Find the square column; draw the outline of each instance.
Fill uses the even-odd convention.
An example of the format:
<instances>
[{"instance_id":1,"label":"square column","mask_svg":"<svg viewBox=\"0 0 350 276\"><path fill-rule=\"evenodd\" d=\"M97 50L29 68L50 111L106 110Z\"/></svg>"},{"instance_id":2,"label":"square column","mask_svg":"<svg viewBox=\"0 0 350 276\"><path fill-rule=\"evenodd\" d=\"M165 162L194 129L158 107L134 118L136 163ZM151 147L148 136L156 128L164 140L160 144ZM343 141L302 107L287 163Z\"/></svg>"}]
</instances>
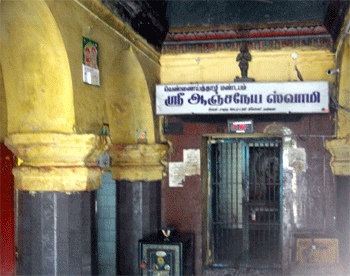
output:
<instances>
[{"instance_id":1,"label":"square column","mask_svg":"<svg viewBox=\"0 0 350 276\"><path fill-rule=\"evenodd\" d=\"M97 270L96 260L95 195L96 191L87 191L68 194L63 192L42 192L34 194L26 191L18 191L18 227L17 231L18 239L18 253L17 273L20 275L95 275Z\"/></svg>"},{"instance_id":2,"label":"square column","mask_svg":"<svg viewBox=\"0 0 350 276\"><path fill-rule=\"evenodd\" d=\"M117 191L117 232L117 268L118 275L137 275L139 272L138 259L138 241L147 236L158 232L160 226L161 216L161 182L166 164L164 158L169 148L169 144L135 144L123 145L113 144L109 147L108 152L111 157L112 162L110 169L113 179L116 179Z\"/></svg>"},{"instance_id":3,"label":"square column","mask_svg":"<svg viewBox=\"0 0 350 276\"><path fill-rule=\"evenodd\" d=\"M117 253L118 275L136 275L139 273L138 256L138 241L145 237L158 232L160 228L161 214L161 181L154 181L150 182L144 181L137 181L133 182L127 181L117 181Z\"/></svg>"},{"instance_id":4,"label":"square column","mask_svg":"<svg viewBox=\"0 0 350 276\"><path fill-rule=\"evenodd\" d=\"M97 275L97 255L96 227L95 190L101 187L101 170L94 165L97 158L107 149L109 140L105 137L89 134L27 133L29 134L13 134L6 138L5 143L10 150L23 161L20 166L14 168L13 172L18 198L17 220L18 256L17 274L22 275Z\"/></svg>"}]
</instances>

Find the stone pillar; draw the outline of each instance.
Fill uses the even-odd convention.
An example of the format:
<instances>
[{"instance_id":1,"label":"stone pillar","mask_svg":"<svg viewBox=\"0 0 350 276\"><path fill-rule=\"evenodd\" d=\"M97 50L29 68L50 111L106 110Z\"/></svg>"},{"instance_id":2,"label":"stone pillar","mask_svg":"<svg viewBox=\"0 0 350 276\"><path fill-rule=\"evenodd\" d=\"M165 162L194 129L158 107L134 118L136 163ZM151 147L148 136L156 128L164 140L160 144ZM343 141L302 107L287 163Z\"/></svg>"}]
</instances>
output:
<instances>
[{"instance_id":1,"label":"stone pillar","mask_svg":"<svg viewBox=\"0 0 350 276\"><path fill-rule=\"evenodd\" d=\"M116 254L117 252L116 236L117 231L116 216L116 200L117 202L116 194L116 182L112 178L110 172L102 174L102 187L97 192L97 217L98 231L97 235L98 239L98 274L96 275L102 276L117 275L117 264L116 266L117 258Z\"/></svg>"},{"instance_id":2,"label":"stone pillar","mask_svg":"<svg viewBox=\"0 0 350 276\"><path fill-rule=\"evenodd\" d=\"M162 144L147 144L119 145L113 144L108 151L111 157L112 162L111 169L113 179L116 179L117 189L117 257L118 275L137 275L139 271L138 264L138 240L158 231L160 226L161 216L161 180L163 176L164 166L162 161L168 149L168 145Z\"/></svg>"},{"instance_id":3,"label":"stone pillar","mask_svg":"<svg viewBox=\"0 0 350 276\"><path fill-rule=\"evenodd\" d=\"M62 192L43 192L32 194L27 191L19 191L18 196L18 249L19 255L17 269L19 275L95 275L96 267L96 256L94 256L96 243L95 224L95 214L94 201L95 191L76 192L69 194Z\"/></svg>"},{"instance_id":4,"label":"stone pillar","mask_svg":"<svg viewBox=\"0 0 350 276\"><path fill-rule=\"evenodd\" d=\"M89 134L81 134L34 133L32 134L13 134L6 138L5 143L12 152L23 161L19 167L14 168L13 172L15 179L15 187L18 191L18 249L18 261L17 274L22 275L90 275L95 274L94 264L96 260L95 249L96 245L95 208L95 190L101 186L101 170L97 167L93 167L94 161L107 149L108 143L107 138Z\"/></svg>"},{"instance_id":5,"label":"stone pillar","mask_svg":"<svg viewBox=\"0 0 350 276\"><path fill-rule=\"evenodd\" d=\"M117 181L117 203L118 207L117 218L117 253L118 275L137 275L139 271L138 260L138 240L151 234L156 233L160 229L161 213L161 200L160 196L161 188L161 181Z\"/></svg>"}]
</instances>

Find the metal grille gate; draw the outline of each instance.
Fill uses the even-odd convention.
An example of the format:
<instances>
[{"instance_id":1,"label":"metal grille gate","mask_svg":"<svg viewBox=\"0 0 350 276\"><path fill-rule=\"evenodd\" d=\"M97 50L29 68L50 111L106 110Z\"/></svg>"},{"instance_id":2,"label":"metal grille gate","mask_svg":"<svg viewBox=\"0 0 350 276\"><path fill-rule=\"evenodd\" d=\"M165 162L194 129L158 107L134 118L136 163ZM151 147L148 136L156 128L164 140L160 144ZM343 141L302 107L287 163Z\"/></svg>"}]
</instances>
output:
<instances>
[{"instance_id":1,"label":"metal grille gate","mask_svg":"<svg viewBox=\"0 0 350 276\"><path fill-rule=\"evenodd\" d=\"M237 266L260 268L281 267L280 238L281 214L280 210L281 192L281 139L250 139L223 139L211 140L209 144L210 194L210 235L211 261L214 266L224 266L228 267Z\"/></svg>"}]
</instances>

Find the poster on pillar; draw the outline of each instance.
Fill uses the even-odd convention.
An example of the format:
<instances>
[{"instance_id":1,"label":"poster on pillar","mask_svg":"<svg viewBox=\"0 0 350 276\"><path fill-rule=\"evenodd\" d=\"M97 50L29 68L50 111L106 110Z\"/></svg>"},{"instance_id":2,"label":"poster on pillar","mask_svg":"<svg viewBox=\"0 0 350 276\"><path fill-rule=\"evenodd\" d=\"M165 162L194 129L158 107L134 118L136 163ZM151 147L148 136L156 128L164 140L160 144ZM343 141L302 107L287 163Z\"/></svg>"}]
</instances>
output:
<instances>
[{"instance_id":1,"label":"poster on pillar","mask_svg":"<svg viewBox=\"0 0 350 276\"><path fill-rule=\"evenodd\" d=\"M98 61L98 43L94 41L84 37L82 42L83 46L82 48L83 50L83 82L91 85L98 86L100 85L99 71L98 66L99 66Z\"/></svg>"}]
</instances>

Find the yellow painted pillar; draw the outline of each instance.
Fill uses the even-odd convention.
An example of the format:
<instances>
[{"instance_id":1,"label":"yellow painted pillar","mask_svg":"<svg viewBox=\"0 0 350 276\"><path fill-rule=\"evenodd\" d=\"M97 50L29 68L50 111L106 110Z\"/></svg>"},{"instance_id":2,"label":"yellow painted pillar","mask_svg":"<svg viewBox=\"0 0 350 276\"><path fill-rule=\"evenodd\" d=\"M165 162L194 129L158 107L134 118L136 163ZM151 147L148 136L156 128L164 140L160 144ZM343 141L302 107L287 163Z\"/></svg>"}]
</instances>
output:
<instances>
[{"instance_id":1,"label":"yellow painted pillar","mask_svg":"<svg viewBox=\"0 0 350 276\"><path fill-rule=\"evenodd\" d=\"M99 188L101 184L101 171L96 165L95 160L107 149L110 142L109 137L92 134L75 134L75 121L72 80L67 52L60 31L54 18L45 1L41 0L25 1L0 1L0 57L3 83L0 88L5 90L7 111L7 136L4 144L23 162L13 170L18 198L17 234L18 242L18 273L22 275L91 275L93 266L91 256L93 251L92 244L95 210L94 192L89 192Z\"/></svg>"},{"instance_id":2,"label":"yellow painted pillar","mask_svg":"<svg viewBox=\"0 0 350 276\"><path fill-rule=\"evenodd\" d=\"M342 49L338 49L340 63L339 89L337 97L338 101L337 114L337 126L336 139L326 141L326 147L332 154L331 162L332 172L336 175L350 176L350 91L350 85L349 81L350 75L350 37L347 35Z\"/></svg>"},{"instance_id":3,"label":"yellow painted pillar","mask_svg":"<svg viewBox=\"0 0 350 276\"><path fill-rule=\"evenodd\" d=\"M113 179L135 181L139 180L150 181L162 179L164 167L162 161L168 149L168 145L156 143L154 120L151 100L145 76L141 66L131 47L117 55L109 71L111 75L107 78L108 86L115 87L115 90L109 91L106 97L106 103L109 125L109 130L112 144L108 151L112 161L110 170L111 170Z\"/></svg>"},{"instance_id":4,"label":"yellow painted pillar","mask_svg":"<svg viewBox=\"0 0 350 276\"><path fill-rule=\"evenodd\" d=\"M151 98L144 72L131 47L123 51L117 55L108 71L110 75L106 79L107 85L116 89L107 91L106 100L106 109L108 117L110 135L112 143L108 150L111 160L110 170L112 174L112 178L117 180L117 204L119 212L117 217L118 235L117 241L123 252L117 250L117 257L120 261L118 268L120 275L136 275L139 271L137 245L140 239L151 233L155 233L159 230L161 218L160 209L161 181L164 169L163 160L169 145L157 143L155 133L155 129Z\"/></svg>"},{"instance_id":5,"label":"yellow painted pillar","mask_svg":"<svg viewBox=\"0 0 350 276\"><path fill-rule=\"evenodd\" d=\"M15 183L16 189L30 191L70 191L91 190L99 188L100 182L99 178L101 173L98 169L89 167L89 162L96 158L107 149L109 139L91 134L75 134L74 126L75 122L72 81L68 57L60 31L54 17L44 0L32 1L1 1L1 46L0 50L3 85L6 95L8 134L5 142L15 155L24 161L20 167L14 169Z\"/></svg>"},{"instance_id":6,"label":"yellow painted pillar","mask_svg":"<svg viewBox=\"0 0 350 276\"><path fill-rule=\"evenodd\" d=\"M71 76L68 58L64 43L58 26L44 0L36 1L1 1L1 20L0 24L1 42L0 48L1 64L7 105L8 129L8 134L17 133L49 132L62 133L73 133L75 121L73 101L73 92Z\"/></svg>"},{"instance_id":7,"label":"yellow painted pillar","mask_svg":"<svg viewBox=\"0 0 350 276\"><path fill-rule=\"evenodd\" d=\"M86 167L90 157L96 158L107 149L108 141L92 134L75 134L74 126L75 122L71 73L67 53L60 31L52 14L44 0L32 1L1 1L1 59L2 77L6 96L8 132L5 142L15 155L24 161L22 165L14 170L16 188L21 190L40 191L64 191L89 190L99 188L99 169Z\"/></svg>"},{"instance_id":8,"label":"yellow painted pillar","mask_svg":"<svg viewBox=\"0 0 350 276\"><path fill-rule=\"evenodd\" d=\"M20 166L13 168L15 190L17 190L17 199L18 213L16 217L17 225L18 274L23 275L96 275L93 253L97 249L92 246L97 243L92 229L96 229L95 191L101 187L101 170L96 165L95 161L107 148L110 140L105 136L99 136L92 134L35 133L10 134L5 140L5 145L18 157L23 161Z\"/></svg>"}]
</instances>

